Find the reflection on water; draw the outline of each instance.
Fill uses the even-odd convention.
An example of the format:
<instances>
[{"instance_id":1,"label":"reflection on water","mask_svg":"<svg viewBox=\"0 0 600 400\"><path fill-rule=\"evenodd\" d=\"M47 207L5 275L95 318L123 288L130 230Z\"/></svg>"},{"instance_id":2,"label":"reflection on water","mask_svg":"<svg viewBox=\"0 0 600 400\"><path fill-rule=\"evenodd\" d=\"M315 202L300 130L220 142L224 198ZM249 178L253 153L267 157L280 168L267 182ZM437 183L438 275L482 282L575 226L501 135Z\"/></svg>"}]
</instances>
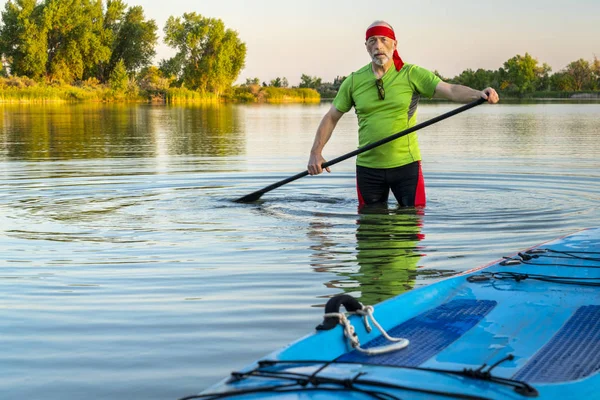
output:
<instances>
[{"instance_id":1,"label":"reflection on water","mask_svg":"<svg viewBox=\"0 0 600 400\"><path fill-rule=\"evenodd\" d=\"M29 105L2 105L1 112L3 124L0 128L0 156L12 159L28 160L51 159L81 159L123 157L158 157L168 155L183 155L234 156L244 153L245 143L236 107L225 105L197 105L170 107L166 106L109 104L78 104L33 106Z\"/></svg>"},{"instance_id":2,"label":"reflection on water","mask_svg":"<svg viewBox=\"0 0 600 400\"><path fill-rule=\"evenodd\" d=\"M385 208L373 207L363 207L359 216L356 233L357 247L357 262L359 269L356 274L350 275L356 282L361 291L361 297L363 304L375 304L413 288L415 282L417 266L421 255L418 250L419 241L423 239L422 229L422 210L412 208L404 210L400 209L389 211Z\"/></svg>"},{"instance_id":3,"label":"reflection on water","mask_svg":"<svg viewBox=\"0 0 600 400\"><path fill-rule=\"evenodd\" d=\"M335 272L336 278L326 283L327 287L340 290L357 298L364 304L373 305L413 288L417 274L418 263L421 256L418 245L424 237L421 232L423 212L419 209L411 208L390 208L380 205L361 207L356 223L354 256L351 265L335 265L340 258L335 249L341 245L335 241L334 226L322 221L311 222L308 233L314 244L310 247L313 252L311 266L318 272Z\"/></svg>"}]
</instances>

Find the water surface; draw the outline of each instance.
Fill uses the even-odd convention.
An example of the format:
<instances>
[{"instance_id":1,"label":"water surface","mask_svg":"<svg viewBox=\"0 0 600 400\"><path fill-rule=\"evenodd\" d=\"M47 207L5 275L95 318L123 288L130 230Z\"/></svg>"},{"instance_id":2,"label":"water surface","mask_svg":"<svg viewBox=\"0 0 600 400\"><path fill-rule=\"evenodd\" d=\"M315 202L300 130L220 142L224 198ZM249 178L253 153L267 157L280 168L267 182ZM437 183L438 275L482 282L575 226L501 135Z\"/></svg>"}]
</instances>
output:
<instances>
[{"instance_id":1,"label":"water surface","mask_svg":"<svg viewBox=\"0 0 600 400\"><path fill-rule=\"evenodd\" d=\"M352 159L335 166L331 174L304 178L264 195L256 204L236 204L232 200L304 170L316 127L329 105L174 107L139 105L0 105L0 336L2 340L0 390L3 398L94 399L173 399L198 392L235 370L309 332L321 321L322 306L330 296L347 291L369 305L558 236L600 224L600 104L523 104L483 105L421 131L420 139L429 205L423 210L389 208L358 212ZM330 159L356 149L356 115L344 115L323 155ZM418 117L422 121L455 108L455 104L421 104Z\"/></svg>"}]
</instances>

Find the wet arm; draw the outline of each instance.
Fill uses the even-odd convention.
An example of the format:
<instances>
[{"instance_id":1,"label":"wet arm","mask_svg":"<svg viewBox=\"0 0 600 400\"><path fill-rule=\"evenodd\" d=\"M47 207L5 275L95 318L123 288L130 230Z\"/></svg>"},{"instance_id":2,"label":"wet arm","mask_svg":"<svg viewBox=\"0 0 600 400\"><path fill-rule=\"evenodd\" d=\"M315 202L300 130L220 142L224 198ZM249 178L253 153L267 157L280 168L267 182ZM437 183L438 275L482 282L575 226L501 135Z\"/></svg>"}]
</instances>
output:
<instances>
[{"instance_id":1,"label":"wet arm","mask_svg":"<svg viewBox=\"0 0 600 400\"><path fill-rule=\"evenodd\" d=\"M309 174L313 175L320 174L322 170L321 164L325 162L322 156L323 149L330 138L337 123L344 114L338 110L332 105L329 110L322 119L317 130L311 151L308 166ZM327 172L330 172L330 168L326 168Z\"/></svg>"}]
</instances>

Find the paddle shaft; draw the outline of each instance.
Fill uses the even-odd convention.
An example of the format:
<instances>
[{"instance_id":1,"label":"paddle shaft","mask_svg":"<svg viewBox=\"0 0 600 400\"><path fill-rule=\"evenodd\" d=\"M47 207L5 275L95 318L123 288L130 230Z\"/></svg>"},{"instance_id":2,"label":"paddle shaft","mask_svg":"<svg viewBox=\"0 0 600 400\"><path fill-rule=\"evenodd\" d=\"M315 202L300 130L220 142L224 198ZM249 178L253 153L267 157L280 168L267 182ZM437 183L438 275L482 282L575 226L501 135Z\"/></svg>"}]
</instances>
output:
<instances>
[{"instance_id":1,"label":"paddle shaft","mask_svg":"<svg viewBox=\"0 0 600 400\"><path fill-rule=\"evenodd\" d=\"M326 168L333 165L367 151L426 127L472 108L486 102L482 97L465 105L416 125L412 127L360 148L322 164L322 168ZM250 202L258 200L264 194L279 187L308 175L309 175L307 170L270 185L258 191L252 193L236 200L236 202Z\"/></svg>"}]
</instances>

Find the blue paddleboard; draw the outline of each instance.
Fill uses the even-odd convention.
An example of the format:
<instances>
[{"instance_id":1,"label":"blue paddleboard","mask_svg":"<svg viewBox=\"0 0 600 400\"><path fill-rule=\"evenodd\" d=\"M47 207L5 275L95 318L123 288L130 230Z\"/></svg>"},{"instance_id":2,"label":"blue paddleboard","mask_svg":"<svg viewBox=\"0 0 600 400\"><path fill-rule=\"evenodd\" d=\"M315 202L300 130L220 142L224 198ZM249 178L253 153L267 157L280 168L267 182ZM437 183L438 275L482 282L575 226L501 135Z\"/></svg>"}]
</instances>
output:
<instances>
[{"instance_id":1,"label":"blue paddleboard","mask_svg":"<svg viewBox=\"0 0 600 400\"><path fill-rule=\"evenodd\" d=\"M413 290L369 308L347 295L332 298L326 307L326 315L315 332L237 372L199 395L187 397L213 399L227 398L242 399L272 398L285 399L434 399L451 398L474 399L600 399L600 227L581 231L518 253L484 267L477 268L428 286ZM357 311L360 315L345 316L344 309Z\"/></svg>"}]
</instances>

